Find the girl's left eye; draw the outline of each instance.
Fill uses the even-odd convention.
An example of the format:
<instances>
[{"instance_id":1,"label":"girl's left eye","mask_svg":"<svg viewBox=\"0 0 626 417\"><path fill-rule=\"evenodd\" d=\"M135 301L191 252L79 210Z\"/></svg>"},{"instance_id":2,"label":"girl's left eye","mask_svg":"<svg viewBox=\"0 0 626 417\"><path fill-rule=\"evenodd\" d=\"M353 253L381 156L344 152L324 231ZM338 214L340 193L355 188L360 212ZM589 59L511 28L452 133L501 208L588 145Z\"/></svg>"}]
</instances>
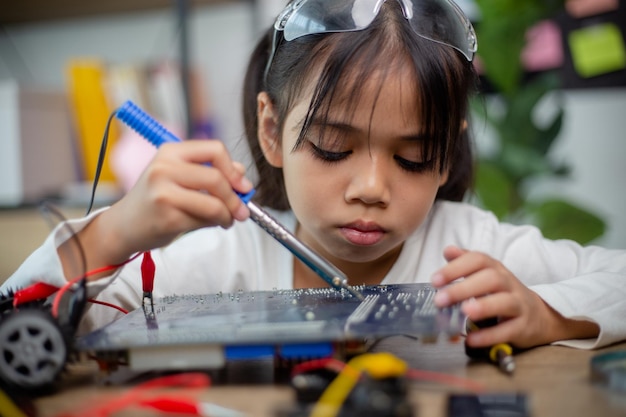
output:
<instances>
[{"instance_id":1,"label":"girl's left eye","mask_svg":"<svg viewBox=\"0 0 626 417\"><path fill-rule=\"evenodd\" d=\"M345 159L354 152L351 150L338 152L336 151L329 151L318 146L311 142L308 142L310 150L314 157L328 163L336 163ZM408 172L415 173L420 173L432 170L433 164L432 160L418 162L401 157L397 155L392 156L400 168Z\"/></svg>"},{"instance_id":2,"label":"girl's left eye","mask_svg":"<svg viewBox=\"0 0 626 417\"><path fill-rule=\"evenodd\" d=\"M326 162L336 162L340 161L344 159L352 153L352 151L335 152L326 150L319 147L315 145L311 142L309 142L310 148L313 155L318 158Z\"/></svg>"},{"instance_id":3,"label":"girl's left eye","mask_svg":"<svg viewBox=\"0 0 626 417\"><path fill-rule=\"evenodd\" d=\"M432 170L433 164L433 160L423 161L417 162L405 159L396 155L394 158L400 167L408 172L419 173L427 171Z\"/></svg>"}]
</instances>

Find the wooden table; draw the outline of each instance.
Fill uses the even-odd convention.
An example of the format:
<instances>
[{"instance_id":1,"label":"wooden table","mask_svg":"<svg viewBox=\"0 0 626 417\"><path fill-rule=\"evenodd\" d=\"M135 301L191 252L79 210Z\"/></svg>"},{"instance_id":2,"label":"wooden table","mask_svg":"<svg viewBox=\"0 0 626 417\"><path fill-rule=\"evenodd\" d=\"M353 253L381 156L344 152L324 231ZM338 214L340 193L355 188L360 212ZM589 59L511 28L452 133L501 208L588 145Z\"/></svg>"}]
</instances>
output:
<instances>
[{"instance_id":1,"label":"wooden table","mask_svg":"<svg viewBox=\"0 0 626 417\"><path fill-rule=\"evenodd\" d=\"M465 356L462 343L441 342L434 344L426 344L401 336L382 340L376 347L376 351L390 351L406 361L412 368L440 372L475 381L483 384L487 392L524 393L528 396L532 417L549 416L587 417L592 416L612 417L617 416L626 416L626 394L613 391L594 385L590 381L590 358L602 352L626 349L626 343L595 351L587 351L555 346L541 347L516 355L517 368L513 376L504 375L493 364L473 363ZM200 400L214 403L240 411L250 416L274 416L277 409L287 407L294 402L294 394L288 386L273 384L271 374L273 367L272 361L229 364L221 375L229 374L227 382L220 382L209 388L189 391L166 391L170 394L190 395ZM130 386L103 386L96 384L92 367L84 368L73 366L61 381L61 387L57 393L37 399L36 404L41 417L57 416L65 412L81 410L86 406L116 398ZM415 416L444 417L446 413L446 401L450 393L465 391L457 387L418 380L411 383L409 399L414 406ZM165 415L131 408L114 416L150 416Z\"/></svg>"},{"instance_id":2,"label":"wooden table","mask_svg":"<svg viewBox=\"0 0 626 417\"><path fill-rule=\"evenodd\" d=\"M40 246L51 231L54 224L58 223L59 219L52 217L49 223L41 212L35 208L30 208L0 209L0 284L4 282L36 248ZM83 216L86 209L81 207L63 207L58 208L65 217L71 218Z\"/></svg>"}]
</instances>

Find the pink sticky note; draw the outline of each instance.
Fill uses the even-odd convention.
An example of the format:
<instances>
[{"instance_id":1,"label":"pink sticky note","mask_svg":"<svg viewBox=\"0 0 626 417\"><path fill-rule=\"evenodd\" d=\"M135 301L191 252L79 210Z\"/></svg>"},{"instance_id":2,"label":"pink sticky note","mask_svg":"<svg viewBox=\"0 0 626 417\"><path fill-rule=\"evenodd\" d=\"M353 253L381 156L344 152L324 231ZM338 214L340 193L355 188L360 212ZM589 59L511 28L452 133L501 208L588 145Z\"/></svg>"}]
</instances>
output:
<instances>
[{"instance_id":1,"label":"pink sticky note","mask_svg":"<svg viewBox=\"0 0 626 417\"><path fill-rule=\"evenodd\" d=\"M526 35L526 45L521 54L521 60L525 69L529 71L542 71L557 68L562 66L564 57L561 30L555 22L548 20L540 22L529 29Z\"/></svg>"}]
</instances>

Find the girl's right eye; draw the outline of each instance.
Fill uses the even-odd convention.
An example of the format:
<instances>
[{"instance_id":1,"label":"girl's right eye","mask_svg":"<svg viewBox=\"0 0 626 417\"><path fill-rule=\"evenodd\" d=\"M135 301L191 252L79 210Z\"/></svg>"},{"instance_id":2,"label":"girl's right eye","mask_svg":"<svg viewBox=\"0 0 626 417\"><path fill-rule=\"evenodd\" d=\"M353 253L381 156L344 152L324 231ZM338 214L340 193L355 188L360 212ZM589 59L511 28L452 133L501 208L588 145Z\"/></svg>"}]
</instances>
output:
<instances>
[{"instance_id":1,"label":"girl's right eye","mask_svg":"<svg viewBox=\"0 0 626 417\"><path fill-rule=\"evenodd\" d=\"M350 155L353 151L349 151L335 152L326 150L319 147L315 145L309 141L309 148L314 157L326 162L331 163L338 162L344 159Z\"/></svg>"}]
</instances>

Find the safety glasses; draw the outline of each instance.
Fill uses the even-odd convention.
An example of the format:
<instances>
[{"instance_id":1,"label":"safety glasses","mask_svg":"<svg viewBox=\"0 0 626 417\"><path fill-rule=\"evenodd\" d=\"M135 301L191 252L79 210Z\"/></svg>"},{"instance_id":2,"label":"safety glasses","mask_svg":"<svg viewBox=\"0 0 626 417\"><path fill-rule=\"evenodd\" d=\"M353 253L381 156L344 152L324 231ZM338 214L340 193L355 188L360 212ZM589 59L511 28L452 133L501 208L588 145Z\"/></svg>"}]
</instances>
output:
<instances>
[{"instance_id":1,"label":"safety glasses","mask_svg":"<svg viewBox=\"0 0 626 417\"><path fill-rule=\"evenodd\" d=\"M266 68L266 76L282 39L289 41L308 35L325 33L358 31L367 28L375 19L386 0L294 0L282 11L275 22L272 50ZM471 22L459 7L451 0L394 0L400 3L404 15L417 35L426 39L449 46L459 51L471 62L477 49L477 40Z\"/></svg>"}]
</instances>

